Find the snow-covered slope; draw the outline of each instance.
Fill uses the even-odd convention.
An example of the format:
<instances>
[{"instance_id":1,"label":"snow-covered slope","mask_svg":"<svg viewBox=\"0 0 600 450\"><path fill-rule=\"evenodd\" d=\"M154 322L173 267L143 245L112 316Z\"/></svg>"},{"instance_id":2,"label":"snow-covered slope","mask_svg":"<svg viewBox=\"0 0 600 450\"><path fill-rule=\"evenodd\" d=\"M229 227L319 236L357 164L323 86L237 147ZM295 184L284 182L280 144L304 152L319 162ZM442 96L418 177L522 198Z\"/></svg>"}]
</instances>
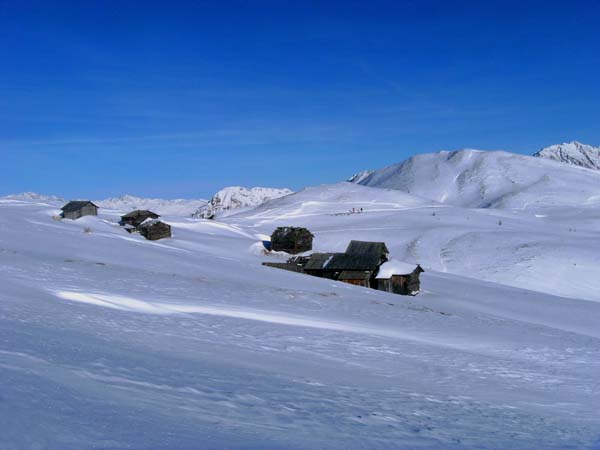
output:
<instances>
[{"instance_id":1,"label":"snow-covered slope","mask_svg":"<svg viewBox=\"0 0 600 450\"><path fill-rule=\"evenodd\" d=\"M422 275L422 293L413 299L261 266L265 256L254 251L261 234L279 222L307 224L314 230L319 248L343 248L350 239L385 238L396 258L412 254L421 259L421 242L415 242L401 254L407 236L423 234L425 243L438 233L441 241L467 221L483 232L501 230L518 236L538 220L534 217L502 215L503 226L496 225L498 211L479 210L480 215L461 216L466 210L438 205L401 193L341 183L333 186L312 188L227 219L227 223L172 216L163 218L173 226L174 239L150 242L117 226L118 213L101 208L99 217L54 221L56 206L33 201L0 200L0 448L129 448L150 449L231 448L235 449L510 448L531 449L594 448L600 441L600 392L597 388L600 356L599 303L532 292L431 270ZM536 231L557 242L568 236L567 215L540 218ZM472 265L499 257L487 247L473 251L465 244L451 244L464 250ZM344 214L350 206L363 207L363 214ZM600 255L590 233L587 245ZM577 278L563 277L574 285L588 278ZM277 220L276 208L289 215Z\"/></svg>"},{"instance_id":2,"label":"snow-covered slope","mask_svg":"<svg viewBox=\"0 0 600 450\"><path fill-rule=\"evenodd\" d=\"M194 214L195 217L204 218L214 218L218 216L222 217L238 211L232 211L244 208L255 207L271 199L278 198L292 193L291 190L283 188L272 188L258 187L248 188L237 186L230 186L222 189L215 194L206 205L201 206Z\"/></svg>"},{"instance_id":3,"label":"snow-covered slope","mask_svg":"<svg viewBox=\"0 0 600 450\"><path fill-rule=\"evenodd\" d=\"M533 155L535 157L545 158L577 166L584 167L589 169L600 170L600 147L595 147L575 141L554 145L542 149Z\"/></svg>"},{"instance_id":4,"label":"snow-covered slope","mask_svg":"<svg viewBox=\"0 0 600 450\"><path fill-rule=\"evenodd\" d=\"M366 186L397 189L444 203L466 207L503 208L534 208L550 206L581 205L600 200L600 173L593 171L563 164L543 158L537 158L498 151L461 150L452 152L444 151L437 153L416 155L401 163L376 171L359 183Z\"/></svg>"},{"instance_id":5,"label":"snow-covered slope","mask_svg":"<svg viewBox=\"0 0 600 450\"><path fill-rule=\"evenodd\" d=\"M334 218L360 214L361 207L364 212L374 212L395 211L434 205L434 202L399 191L390 189L374 189L346 182L334 184L309 187L292 194L265 202L257 207L252 209L238 212L229 216L229 221L243 220L250 226L257 226L263 223L270 224L274 221L281 222L303 220L310 223L314 217L320 222L320 218Z\"/></svg>"},{"instance_id":6,"label":"snow-covered slope","mask_svg":"<svg viewBox=\"0 0 600 450\"><path fill-rule=\"evenodd\" d=\"M419 263L428 268L553 294L600 301L600 242L597 238L600 228L600 209L598 204L537 210L470 209L437 203L397 190L374 188L348 183L339 183L305 189L295 194L267 202L255 209L228 217L225 221L269 236L276 226L306 226L315 234L314 247L316 251L344 251L350 239L377 241L384 241L395 257L411 263ZM350 213L352 209L360 211L362 207L362 213Z\"/></svg>"},{"instance_id":7,"label":"snow-covered slope","mask_svg":"<svg viewBox=\"0 0 600 450\"><path fill-rule=\"evenodd\" d=\"M162 215L175 215L190 216L201 207L206 205L208 201L201 199L160 199L144 198L128 195L124 195L119 197L102 200L98 200L94 201L99 207L123 212L127 212L138 209L147 209Z\"/></svg>"}]
</instances>

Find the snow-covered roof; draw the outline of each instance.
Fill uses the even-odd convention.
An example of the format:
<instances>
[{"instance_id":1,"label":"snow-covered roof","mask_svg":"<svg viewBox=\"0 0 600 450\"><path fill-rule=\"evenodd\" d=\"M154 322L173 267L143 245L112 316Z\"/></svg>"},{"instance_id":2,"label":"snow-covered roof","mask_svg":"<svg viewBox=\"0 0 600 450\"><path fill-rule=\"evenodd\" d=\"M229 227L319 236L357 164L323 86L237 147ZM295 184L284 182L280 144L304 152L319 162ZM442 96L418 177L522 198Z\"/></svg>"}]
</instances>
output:
<instances>
[{"instance_id":1,"label":"snow-covered roof","mask_svg":"<svg viewBox=\"0 0 600 450\"><path fill-rule=\"evenodd\" d=\"M405 262L393 259L390 259L380 266L376 279L385 279L389 278L393 275L406 275L412 273L418 266L417 264Z\"/></svg>"},{"instance_id":2,"label":"snow-covered roof","mask_svg":"<svg viewBox=\"0 0 600 450\"><path fill-rule=\"evenodd\" d=\"M139 226L140 228L143 227L148 227L158 223L164 223L159 219L157 219L149 217L150 218L145 219Z\"/></svg>"}]
</instances>

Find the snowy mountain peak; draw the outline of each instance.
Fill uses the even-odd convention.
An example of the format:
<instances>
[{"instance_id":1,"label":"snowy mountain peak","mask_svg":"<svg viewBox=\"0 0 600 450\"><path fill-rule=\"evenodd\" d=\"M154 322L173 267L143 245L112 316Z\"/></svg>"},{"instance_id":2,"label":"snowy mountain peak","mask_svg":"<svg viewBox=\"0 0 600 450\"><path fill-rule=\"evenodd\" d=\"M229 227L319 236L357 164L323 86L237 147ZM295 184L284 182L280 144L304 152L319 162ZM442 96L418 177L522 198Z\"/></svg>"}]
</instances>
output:
<instances>
[{"instance_id":1,"label":"snowy mountain peak","mask_svg":"<svg viewBox=\"0 0 600 450\"><path fill-rule=\"evenodd\" d=\"M207 204L202 206L194 213L194 217L203 218L213 218L217 215L222 215L228 211L242 208L253 207L260 205L266 201L292 194L294 192L285 188L271 188L259 187L247 188L239 186L231 186L222 189L215 194Z\"/></svg>"},{"instance_id":2,"label":"snowy mountain peak","mask_svg":"<svg viewBox=\"0 0 600 450\"><path fill-rule=\"evenodd\" d=\"M532 156L549 159L573 165L596 170L600 170L600 147L595 147L581 143L577 141L553 145L542 149Z\"/></svg>"}]
</instances>

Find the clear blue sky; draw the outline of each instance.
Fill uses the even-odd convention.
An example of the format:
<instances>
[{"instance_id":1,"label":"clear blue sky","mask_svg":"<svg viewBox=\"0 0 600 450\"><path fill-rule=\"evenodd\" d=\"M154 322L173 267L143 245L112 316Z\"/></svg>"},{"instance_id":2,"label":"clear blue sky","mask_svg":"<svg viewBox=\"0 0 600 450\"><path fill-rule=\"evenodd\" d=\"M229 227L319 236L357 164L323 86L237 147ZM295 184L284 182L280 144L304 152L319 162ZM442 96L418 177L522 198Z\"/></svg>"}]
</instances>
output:
<instances>
[{"instance_id":1,"label":"clear blue sky","mask_svg":"<svg viewBox=\"0 0 600 450\"><path fill-rule=\"evenodd\" d=\"M383 167L417 153L468 147L530 153L543 146L574 139L600 146L600 2L479 1L473 2L433 1L249 2L54 1L0 0L0 195L28 190L74 197L96 198L127 193L145 196L178 197L206 197L227 184L300 187L340 180L361 169Z\"/></svg>"}]
</instances>

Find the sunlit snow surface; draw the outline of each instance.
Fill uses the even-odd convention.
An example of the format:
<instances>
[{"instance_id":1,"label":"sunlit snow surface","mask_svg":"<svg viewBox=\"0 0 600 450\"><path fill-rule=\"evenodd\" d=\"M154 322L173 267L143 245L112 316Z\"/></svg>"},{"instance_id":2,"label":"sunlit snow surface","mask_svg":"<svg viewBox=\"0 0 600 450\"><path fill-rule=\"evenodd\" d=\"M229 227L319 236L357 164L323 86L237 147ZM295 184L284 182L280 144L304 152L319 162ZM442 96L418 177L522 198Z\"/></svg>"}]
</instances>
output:
<instances>
[{"instance_id":1,"label":"sunlit snow surface","mask_svg":"<svg viewBox=\"0 0 600 450\"><path fill-rule=\"evenodd\" d=\"M163 218L173 226L173 239L150 242L117 226L118 210L74 221L53 221L60 204L29 200L0 200L0 448L84 449L307 448L371 449L380 448L594 448L600 447L600 275L597 212L591 206L530 212L474 210L446 206L401 193L343 183L310 189L217 222L173 216ZM283 259L283 255L262 256L259 241L279 225L307 225L316 235L315 250L343 251L350 239L384 240L396 258L423 265L422 292L418 297L403 297L260 266L261 261Z\"/></svg>"}]
</instances>

